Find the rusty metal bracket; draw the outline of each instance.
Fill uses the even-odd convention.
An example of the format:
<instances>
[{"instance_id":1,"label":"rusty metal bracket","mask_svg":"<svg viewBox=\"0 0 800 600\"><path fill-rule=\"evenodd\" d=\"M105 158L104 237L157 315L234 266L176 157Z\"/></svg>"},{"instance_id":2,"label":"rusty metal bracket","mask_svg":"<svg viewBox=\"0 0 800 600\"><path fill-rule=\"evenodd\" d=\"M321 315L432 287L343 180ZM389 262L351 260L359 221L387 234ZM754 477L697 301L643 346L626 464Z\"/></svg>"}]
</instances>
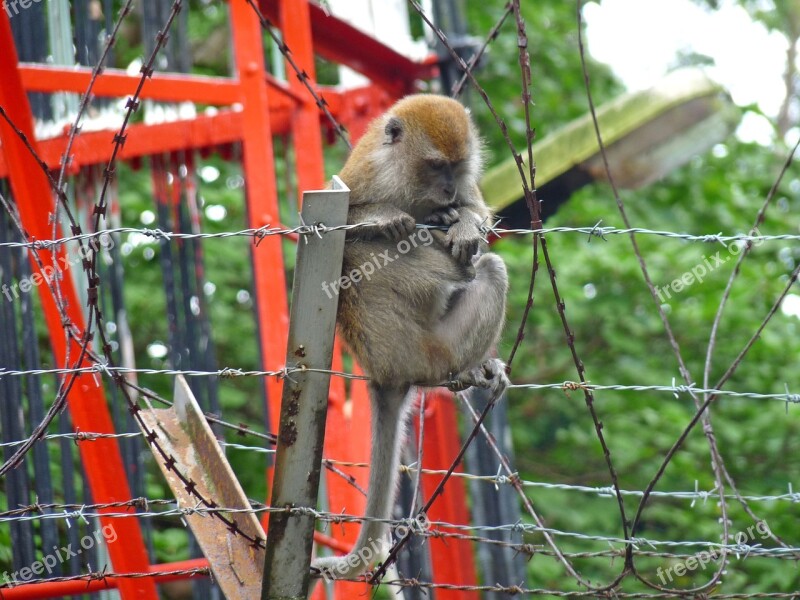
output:
<instances>
[{"instance_id":1,"label":"rusty metal bracket","mask_svg":"<svg viewBox=\"0 0 800 600\"><path fill-rule=\"evenodd\" d=\"M250 509L250 504L209 426L192 392L183 376L178 376L175 382L173 406L167 409L143 408L140 413L143 421L150 431L143 430L146 435L153 431L158 437L158 446L167 456L156 453L156 446L150 445L157 462L173 492L179 505L185 511L185 517L211 567L215 579L227 599L255 600L260 597L264 559L263 546L257 547L246 538L264 540L266 535L253 512L222 512L235 526L228 526L224 521L196 509L208 507L202 502L198 503L198 497L215 506L232 509ZM195 484L192 492L188 490L186 484L176 475L176 471Z\"/></svg>"}]
</instances>

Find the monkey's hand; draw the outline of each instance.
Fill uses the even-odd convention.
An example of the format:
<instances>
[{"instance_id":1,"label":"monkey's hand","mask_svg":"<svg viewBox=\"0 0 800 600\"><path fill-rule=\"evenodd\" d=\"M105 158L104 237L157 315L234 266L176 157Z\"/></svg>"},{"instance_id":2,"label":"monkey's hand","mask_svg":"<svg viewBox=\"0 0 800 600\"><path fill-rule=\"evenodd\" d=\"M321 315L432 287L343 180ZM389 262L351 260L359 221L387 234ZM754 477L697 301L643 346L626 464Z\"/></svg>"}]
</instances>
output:
<instances>
[{"instance_id":1,"label":"monkey's hand","mask_svg":"<svg viewBox=\"0 0 800 600\"><path fill-rule=\"evenodd\" d=\"M470 263L473 257L477 253L483 239L477 221L473 218L461 219L451 225L447 235L447 244L456 260L462 264Z\"/></svg>"},{"instance_id":2,"label":"monkey's hand","mask_svg":"<svg viewBox=\"0 0 800 600\"><path fill-rule=\"evenodd\" d=\"M435 211L425 219L424 223L428 225L441 226L450 226L458 221L460 216L456 208L450 207L444 207L446 208L438 209Z\"/></svg>"},{"instance_id":3,"label":"monkey's hand","mask_svg":"<svg viewBox=\"0 0 800 600\"><path fill-rule=\"evenodd\" d=\"M378 208L373 205L352 206L348 214L348 224L352 224L364 222L369 224L352 230L352 236L361 239L371 239L381 236L393 241L398 241L413 232L416 226L416 222L412 216L401 210L389 205L383 205Z\"/></svg>"},{"instance_id":4,"label":"monkey's hand","mask_svg":"<svg viewBox=\"0 0 800 600\"><path fill-rule=\"evenodd\" d=\"M510 384L505 372L505 365L500 359L487 359L477 367L459 373L448 387L453 391L462 391L472 386L490 390L495 401Z\"/></svg>"}]
</instances>

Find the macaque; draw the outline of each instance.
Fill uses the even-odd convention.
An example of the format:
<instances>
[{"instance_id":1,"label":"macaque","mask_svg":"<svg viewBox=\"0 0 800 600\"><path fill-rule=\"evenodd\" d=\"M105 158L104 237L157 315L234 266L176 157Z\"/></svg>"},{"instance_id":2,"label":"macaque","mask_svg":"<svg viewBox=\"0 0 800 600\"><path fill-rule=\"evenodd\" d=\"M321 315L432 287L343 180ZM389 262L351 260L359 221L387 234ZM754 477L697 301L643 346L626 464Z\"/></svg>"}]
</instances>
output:
<instances>
[{"instance_id":1,"label":"macaque","mask_svg":"<svg viewBox=\"0 0 800 600\"><path fill-rule=\"evenodd\" d=\"M389 519L397 485L399 456L414 387L430 387L450 383L454 390L477 386L498 393L508 385L503 362L487 357L498 339L503 325L508 282L504 263L498 255L485 251L480 225L491 215L478 188L481 165L480 141L466 109L454 100L438 95L414 95L403 99L371 124L339 175L351 191L348 223L370 223L347 232L342 276L350 282L339 291L338 325L340 333L370 380L372 444L366 513L367 518ZM353 550L347 556L316 559L311 566L327 579L353 578L365 571L388 530L385 524L365 520ZM448 226L448 230L416 229L416 223Z\"/></svg>"}]
</instances>

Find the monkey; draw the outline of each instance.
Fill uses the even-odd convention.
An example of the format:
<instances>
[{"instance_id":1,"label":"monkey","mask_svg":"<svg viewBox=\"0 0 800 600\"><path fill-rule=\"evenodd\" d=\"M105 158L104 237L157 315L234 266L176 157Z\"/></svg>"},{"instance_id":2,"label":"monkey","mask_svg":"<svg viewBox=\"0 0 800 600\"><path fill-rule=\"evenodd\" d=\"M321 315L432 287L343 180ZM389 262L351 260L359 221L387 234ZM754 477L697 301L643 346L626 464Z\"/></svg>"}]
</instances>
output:
<instances>
[{"instance_id":1,"label":"monkey","mask_svg":"<svg viewBox=\"0 0 800 600\"><path fill-rule=\"evenodd\" d=\"M372 443L365 515L357 541L348 556L318 558L311 563L314 574L328 579L355 578L369 567L388 529L380 520L390 518L397 483L400 451L414 388L438 386L451 381L454 390L477 386L499 394L508 384L503 362L487 356L499 338L504 320L508 279L504 261L496 254L483 251L480 224L490 213L477 186L482 162L479 137L466 109L455 100L435 95L413 95L400 100L386 114L372 122L344 165L339 177L351 189L348 223L371 223L347 232L342 274L351 281L339 291L337 326L346 344L367 375L371 407ZM447 232L415 228L417 223L450 226Z\"/></svg>"}]
</instances>

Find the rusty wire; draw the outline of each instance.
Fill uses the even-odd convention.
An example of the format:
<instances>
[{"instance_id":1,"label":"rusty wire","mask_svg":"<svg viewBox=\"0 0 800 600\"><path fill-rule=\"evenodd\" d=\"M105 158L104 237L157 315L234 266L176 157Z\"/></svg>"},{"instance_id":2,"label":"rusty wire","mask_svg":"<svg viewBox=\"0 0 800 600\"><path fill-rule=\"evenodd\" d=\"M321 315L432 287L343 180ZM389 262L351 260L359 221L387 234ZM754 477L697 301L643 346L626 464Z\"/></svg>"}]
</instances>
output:
<instances>
[{"instance_id":1,"label":"rusty wire","mask_svg":"<svg viewBox=\"0 0 800 600\"><path fill-rule=\"evenodd\" d=\"M0 584L0 598L4 589L11 589L27 585L45 583L57 583L75 581L84 581L88 584L93 581L109 582L115 579L133 579L186 576L184 577L211 576L211 570L208 566L190 569L178 569L166 571L131 572L119 573L107 570L95 571L78 575L28 579L23 582ZM108 585L109 589L113 586Z\"/></svg>"}]
</instances>

